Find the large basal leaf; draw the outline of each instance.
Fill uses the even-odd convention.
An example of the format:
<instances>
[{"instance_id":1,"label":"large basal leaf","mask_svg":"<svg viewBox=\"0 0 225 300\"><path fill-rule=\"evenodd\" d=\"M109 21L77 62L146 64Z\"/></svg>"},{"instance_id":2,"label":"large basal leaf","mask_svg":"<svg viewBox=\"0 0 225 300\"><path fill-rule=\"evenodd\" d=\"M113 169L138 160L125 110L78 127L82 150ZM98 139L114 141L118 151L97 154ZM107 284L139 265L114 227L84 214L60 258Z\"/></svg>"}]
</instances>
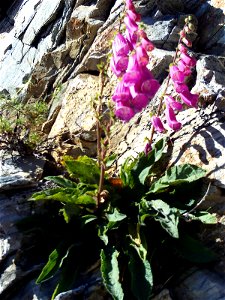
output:
<instances>
[{"instance_id":1,"label":"large basal leaf","mask_svg":"<svg viewBox=\"0 0 225 300\"><path fill-rule=\"evenodd\" d=\"M157 215L153 217L155 220L160 222L161 225L172 237L177 238L179 237L178 227L179 219L179 211L175 208L171 208L168 204L161 200L151 200L153 201L149 201L150 207L154 209L157 213Z\"/></svg>"},{"instance_id":2,"label":"large basal leaf","mask_svg":"<svg viewBox=\"0 0 225 300\"><path fill-rule=\"evenodd\" d=\"M178 241L178 250L183 257L192 262L199 263L208 263L214 261L218 259L217 255L214 252L207 248L199 241L186 234L182 234L179 240Z\"/></svg>"},{"instance_id":3,"label":"large basal leaf","mask_svg":"<svg viewBox=\"0 0 225 300\"><path fill-rule=\"evenodd\" d=\"M77 184L74 182L70 180L65 178L62 176L48 176L44 178L47 180L49 180L53 182L62 187L67 188L76 188Z\"/></svg>"},{"instance_id":4,"label":"large basal leaf","mask_svg":"<svg viewBox=\"0 0 225 300\"><path fill-rule=\"evenodd\" d=\"M120 276L118 261L119 252L114 248L116 247L107 247L106 249L102 249L101 252L101 271L104 284L109 293L112 295L113 299L118 300L122 300L124 299L124 295L123 290L121 284L119 280Z\"/></svg>"},{"instance_id":5,"label":"large basal leaf","mask_svg":"<svg viewBox=\"0 0 225 300\"><path fill-rule=\"evenodd\" d=\"M194 165L189 164L185 164L183 165L175 166L166 171L165 175L151 185L149 192L150 193L159 193L165 191L168 187L173 186L177 186L183 183L188 183L193 182L205 176L206 172L206 171L199 167Z\"/></svg>"},{"instance_id":6,"label":"large basal leaf","mask_svg":"<svg viewBox=\"0 0 225 300\"><path fill-rule=\"evenodd\" d=\"M41 273L36 281L37 284L39 284L53 277L58 270L61 266L63 261L67 256L69 252L70 248L70 246L68 249L62 244L55 249L52 252L49 256L48 262L46 264L43 268L41 272Z\"/></svg>"},{"instance_id":7,"label":"large basal leaf","mask_svg":"<svg viewBox=\"0 0 225 300\"><path fill-rule=\"evenodd\" d=\"M131 279L131 289L136 299L141 300L145 300L150 299L150 297L153 285L153 278L150 264L148 260L145 258L144 260L137 252L137 246L136 249L130 247L127 253L129 257L129 263L128 265L130 273Z\"/></svg>"},{"instance_id":8,"label":"large basal leaf","mask_svg":"<svg viewBox=\"0 0 225 300\"><path fill-rule=\"evenodd\" d=\"M70 157L65 156L67 157L64 157L64 163L66 167L66 168L71 175L76 178L79 178L80 181L86 183L97 183L99 182L100 172L97 162L90 158L86 156L81 156L79 157L75 160Z\"/></svg>"},{"instance_id":9,"label":"large basal leaf","mask_svg":"<svg viewBox=\"0 0 225 300\"><path fill-rule=\"evenodd\" d=\"M38 201L39 200L50 200L61 201L59 202L70 204L74 204L86 207L93 207L96 205L95 194L96 194L95 190L92 190L88 191L89 185L86 185L82 184L82 185L78 184L75 188L56 188L50 189L35 193L31 196L30 200ZM96 187L91 185L90 188L94 188Z\"/></svg>"}]
</instances>

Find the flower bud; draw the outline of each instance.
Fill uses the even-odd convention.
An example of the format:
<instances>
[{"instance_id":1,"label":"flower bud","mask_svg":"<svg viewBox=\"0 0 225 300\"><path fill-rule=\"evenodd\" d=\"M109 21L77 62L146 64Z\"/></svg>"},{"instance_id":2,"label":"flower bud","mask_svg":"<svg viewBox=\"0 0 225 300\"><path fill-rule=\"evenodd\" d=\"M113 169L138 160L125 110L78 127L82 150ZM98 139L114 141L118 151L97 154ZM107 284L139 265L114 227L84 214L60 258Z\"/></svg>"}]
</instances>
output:
<instances>
[{"instance_id":1,"label":"flower bud","mask_svg":"<svg viewBox=\"0 0 225 300\"><path fill-rule=\"evenodd\" d=\"M151 122L156 131L157 131L161 133L165 131L164 125L163 124L160 118L161 117L155 116L154 115L151 119Z\"/></svg>"},{"instance_id":2,"label":"flower bud","mask_svg":"<svg viewBox=\"0 0 225 300\"><path fill-rule=\"evenodd\" d=\"M197 30L196 29L195 26L191 23L190 24L189 22L188 27L192 33L193 32Z\"/></svg>"}]
</instances>

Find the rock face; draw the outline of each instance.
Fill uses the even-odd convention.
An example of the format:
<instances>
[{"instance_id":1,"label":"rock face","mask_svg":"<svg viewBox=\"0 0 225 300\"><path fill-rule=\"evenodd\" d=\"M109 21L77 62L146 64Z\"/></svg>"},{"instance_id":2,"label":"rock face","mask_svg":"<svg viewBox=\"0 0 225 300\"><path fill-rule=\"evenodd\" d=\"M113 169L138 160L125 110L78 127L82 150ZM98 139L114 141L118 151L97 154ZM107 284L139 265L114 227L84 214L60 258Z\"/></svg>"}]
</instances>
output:
<instances>
[{"instance_id":1,"label":"rock face","mask_svg":"<svg viewBox=\"0 0 225 300\"><path fill-rule=\"evenodd\" d=\"M107 55L110 50L110 42L119 26L119 17L124 8L124 1L91 0L18 0L0 4L0 92L4 95L19 93L22 100L47 98L49 102L49 116L42 128L57 145L52 155L56 161L60 161L62 155L71 155L75 157L81 155L96 156L95 116L91 106L99 91L98 63L107 63ZM182 130L175 133L168 132L173 145L169 152L171 165L186 162L191 162L205 168L212 183L203 206L212 208L218 215L219 223L216 229L206 233L206 237L213 243L221 242L221 262L212 270L195 270L174 289L164 291L154 299L205 300L214 300L225 299L224 291L225 269L224 251L225 247L224 225L225 205L224 207L225 171L224 161L225 151L225 41L224 21L225 5L223 0L198 1L194 0L138 0L134 3L144 22L148 36L156 46L153 52L149 66L156 78L162 83L162 87L146 109L134 117L130 122L123 124L118 121L113 126L111 151L120 154L119 164L129 155L135 155L144 149L145 141L150 129L149 114L156 107L168 74L167 70L174 57L176 45L179 39L178 32L182 29L184 18L191 13L198 22L198 35L193 35L193 52L197 59L196 73L190 86L193 92L201 95L198 109L186 109L179 114L179 119L182 123ZM42 173L43 161L33 157L12 159L1 155L0 162L0 298L6 300L28 299L49 300L49 285L35 286L35 279L42 266L38 258L32 265L20 261L21 253L29 254L29 247L32 247L32 235L27 239L16 229L16 222L38 211L42 211L44 207L33 207L27 200ZM82 285L77 289L58 295L56 299L75 299L82 296L86 299L109 299L101 290L102 284L98 272L93 277L94 285ZM105 116L107 117L107 104L110 99L116 83L116 79L109 70L103 98ZM88 292L92 290L97 291L97 296ZM23 282L23 290L19 287Z\"/></svg>"}]
</instances>

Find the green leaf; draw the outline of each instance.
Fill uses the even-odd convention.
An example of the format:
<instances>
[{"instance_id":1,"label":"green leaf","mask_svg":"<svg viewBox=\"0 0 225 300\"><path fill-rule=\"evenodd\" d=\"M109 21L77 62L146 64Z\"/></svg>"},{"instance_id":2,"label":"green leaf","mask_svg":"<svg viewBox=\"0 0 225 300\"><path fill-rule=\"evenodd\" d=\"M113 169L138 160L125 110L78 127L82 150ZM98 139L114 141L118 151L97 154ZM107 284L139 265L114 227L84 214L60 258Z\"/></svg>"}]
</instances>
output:
<instances>
[{"instance_id":1,"label":"green leaf","mask_svg":"<svg viewBox=\"0 0 225 300\"><path fill-rule=\"evenodd\" d=\"M135 297L139 300L143 300L150 299L150 297L153 285L153 278L150 264L148 260L143 258L139 255L135 249L130 247L130 248L127 253L128 253L129 257L129 263L128 265L130 273L131 279L131 289Z\"/></svg>"},{"instance_id":2,"label":"green leaf","mask_svg":"<svg viewBox=\"0 0 225 300\"><path fill-rule=\"evenodd\" d=\"M49 180L53 182L62 187L69 188L76 188L77 184L74 182L70 180L65 178L62 176L48 176L44 178L47 180Z\"/></svg>"},{"instance_id":3,"label":"green leaf","mask_svg":"<svg viewBox=\"0 0 225 300\"><path fill-rule=\"evenodd\" d=\"M154 163L158 161L161 157L163 153L166 143L166 138L163 138L153 145L152 150L147 156L142 151L137 158L127 158L127 159L124 163L121 168L121 173L120 175L124 186L128 186L132 188L136 185L144 185L146 180L147 176L149 176L152 166L153 168Z\"/></svg>"},{"instance_id":4,"label":"green leaf","mask_svg":"<svg viewBox=\"0 0 225 300\"><path fill-rule=\"evenodd\" d=\"M179 238L178 228L179 218L179 213L178 209L174 208L171 208L168 204L161 200L151 200L153 201L149 201L149 203L150 207L154 209L158 214L154 217L155 220L160 222L161 226L173 237L175 238Z\"/></svg>"},{"instance_id":5,"label":"green leaf","mask_svg":"<svg viewBox=\"0 0 225 300\"><path fill-rule=\"evenodd\" d=\"M69 252L70 247L67 249L65 249L65 246L61 244L57 248L53 250L49 256L48 262L46 264L43 268L41 272L41 273L36 281L37 284L39 284L53 277L57 271L61 266L63 261L67 256Z\"/></svg>"},{"instance_id":6,"label":"green leaf","mask_svg":"<svg viewBox=\"0 0 225 300\"><path fill-rule=\"evenodd\" d=\"M100 174L100 170L98 165L96 161L93 160L93 159L86 156L81 156L79 157L75 160L70 157L66 156L65 158L64 156L64 163L66 167L66 168L71 175L72 176L76 178L79 178L80 181L86 183L98 183L99 181Z\"/></svg>"},{"instance_id":7,"label":"green leaf","mask_svg":"<svg viewBox=\"0 0 225 300\"><path fill-rule=\"evenodd\" d=\"M119 280L119 267L118 260L119 252L114 248L116 247L107 247L106 249L102 249L100 254L101 258L101 271L104 284L109 293L112 295L113 299L118 300L122 300L124 299L124 295L123 290L121 284Z\"/></svg>"},{"instance_id":8,"label":"green leaf","mask_svg":"<svg viewBox=\"0 0 225 300\"><path fill-rule=\"evenodd\" d=\"M83 224L85 225L97 219L98 218L94 215L90 214L91 215L85 215L81 217Z\"/></svg>"},{"instance_id":9,"label":"green leaf","mask_svg":"<svg viewBox=\"0 0 225 300\"><path fill-rule=\"evenodd\" d=\"M77 250L78 250L76 246L72 245L69 250L68 253L67 257L65 257L63 263L61 267L61 273L60 278L51 298L51 300L53 300L58 294L67 290L71 289L79 274L79 271L82 264L82 259Z\"/></svg>"},{"instance_id":10,"label":"green leaf","mask_svg":"<svg viewBox=\"0 0 225 300\"><path fill-rule=\"evenodd\" d=\"M212 262L218 259L217 255L214 252L207 248L199 241L186 234L182 234L179 240L178 241L178 250L183 257L192 262L199 263L207 263Z\"/></svg>"},{"instance_id":11,"label":"green leaf","mask_svg":"<svg viewBox=\"0 0 225 300\"><path fill-rule=\"evenodd\" d=\"M101 224L100 226L99 224L98 231L98 235L99 237L104 243L106 246L108 243L108 237L106 233L108 232L108 226L105 224Z\"/></svg>"},{"instance_id":12,"label":"green leaf","mask_svg":"<svg viewBox=\"0 0 225 300\"><path fill-rule=\"evenodd\" d=\"M73 201L72 200L72 196L76 193L74 192L79 192L75 189L71 188L54 188L52 189L47 189L47 190L35 193L31 196L30 200L34 201L43 200L55 200L60 201L65 203Z\"/></svg>"},{"instance_id":13,"label":"green leaf","mask_svg":"<svg viewBox=\"0 0 225 300\"><path fill-rule=\"evenodd\" d=\"M107 168L111 167L113 164L117 159L118 155L116 154L112 154L111 156L107 157L106 156L105 163Z\"/></svg>"},{"instance_id":14,"label":"green leaf","mask_svg":"<svg viewBox=\"0 0 225 300\"><path fill-rule=\"evenodd\" d=\"M206 172L206 171L202 169L197 166L189 164L185 164L183 165L175 166L166 171L165 175L158 180L154 183L152 185L149 190L148 194L153 193L158 193L163 192L168 189L166 188L177 186L183 183L190 183L195 181L205 176Z\"/></svg>"},{"instance_id":15,"label":"green leaf","mask_svg":"<svg viewBox=\"0 0 225 300\"><path fill-rule=\"evenodd\" d=\"M90 207L96 206L96 201L94 197L95 197L95 192L88 192L80 196L75 199L73 199L75 204L87 207L88 206L92 206Z\"/></svg>"},{"instance_id":16,"label":"green leaf","mask_svg":"<svg viewBox=\"0 0 225 300\"><path fill-rule=\"evenodd\" d=\"M217 219L216 214L212 214L206 211L200 211L193 214L189 214L187 215L189 219L193 220L197 220L200 221L205 224L216 224L218 223Z\"/></svg>"},{"instance_id":17,"label":"green leaf","mask_svg":"<svg viewBox=\"0 0 225 300\"><path fill-rule=\"evenodd\" d=\"M64 219L66 223L69 223L72 217L77 216L80 214L81 210L81 208L75 204L73 203L68 203L64 205L62 209L60 209L60 211L63 215Z\"/></svg>"},{"instance_id":18,"label":"green leaf","mask_svg":"<svg viewBox=\"0 0 225 300\"><path fill-rule=\"evenodd\" d=\"M38 201L39 200L52 200L59 201L63 203L67 203L79 205L86 207L92 207L96 205L95 196L96 192L88 189L90 186L82 184L78 184L76 188L59 188L49 189L44 191L38 192L33 194L30 200ZM91 188L95 188L96 187L92 185L91 184Z\"/></svg>"},{"instance_id":19,"label":"green leaf","mask_svg":"<svg viewBox=\"0 0 225 300\"><path fill-rule=\"evenodd\" d=\"M107 226L108 229L113 229L111 228L115 229L119 227L120 222L126 218L127 217L126 215L119 212L117 208L113 208L113 213L107 214L106 215L109 222Z\"/></svg>"}]
</instances>

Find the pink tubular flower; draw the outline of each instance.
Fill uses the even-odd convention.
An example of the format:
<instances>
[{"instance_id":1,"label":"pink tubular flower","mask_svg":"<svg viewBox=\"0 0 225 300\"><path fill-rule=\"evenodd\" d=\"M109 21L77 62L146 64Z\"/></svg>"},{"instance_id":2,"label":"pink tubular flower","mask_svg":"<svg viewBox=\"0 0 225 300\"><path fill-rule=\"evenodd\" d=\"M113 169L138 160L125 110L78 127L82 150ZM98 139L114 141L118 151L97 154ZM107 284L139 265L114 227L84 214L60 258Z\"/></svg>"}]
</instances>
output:
<instances>
[{"instance_id":1,"label":"pink tubular flower","mask_svg":"<svg viewBox=\"0 0 225 300\"><path fill-rule=\"evenodd\" d=\"M136 11L134 10L129 10L131 9L127 10L127 16L135 22L140 22L141 18L140 14L136 13Z\"/></svg>"},{"instance_id":2,"label":"pink tubular flower","mask_svg":"<svg viewBox=\"0 0 225 300\"><path fill-rule=\"evenodd\" d=\"M141 91L149 97L151 98L155 95L158 90L160 86L159 82L157 80L153 79L148 79L150 80L146 80L142 83L141 87Z\"/></svg>"},{"instance_id":3,"label":"pink tubular flower","mask_svg":"<svg viewBox=\"0 0 225 300\"><path fill-rule=\"evenodd\" d=\"M190 41L185 37L184 38L183 36L182 41L186 46L191 47L192 47L192 42Z\"/></svg>"},{"instance_id":4,"label":"pink tubular flower","mask_svg":"<svg viewBox=\"0 0 225 300\"><path fill-rule=\"evenodd\" d=\"M180 129L181 127L181 123L176 120L176 116L173 110L170 105L166 105L165 114L168 126L172 129L176 131Z\"/></svg>"},{"instance_id":5,"label":"pink tubular flower","mask_svg":"<svg viewBox=\"0 0 225 300\"><path fill-rule=\"evenodd\" d=\"M160 132L161 133L165 131L165 129L161 120L158 116L154 116L151 118L151 122L156 131Z\"/></svg>"},{"instance_id":6,"label":"pink tubular flower","mask_svg":"<svg viewBox=\"0 0 225 300\"><path fill-rule=\"evenodd\" d=\"M123 80L121 80L117 85L114 93L112 97L113 101L118 102L120 102L124 104L128 104L129 106L130 101L132 98L129 87L125 86Z\"/></svg>"},{"instance_id":7,"label":"pink tubular flower","mask_svg":"<svg viewBox=\"0 0 225 300\"><path fill-rule=\"evenodd\" d=\"M150 142L148 142L145 147L144 150L144 152L146 156L152 151L152 147Z\"/></svg>"},{"instance_id":8,"label":"pink tubular flower","mask_svg":"<svg viewBox=\"0 0 225 300\"><path fill-rule=\"evenodd\" d=\"M191 74L191 70L189 66L185 64L185 63L181 58L177 64L177 66L180 72L182 72L185 76L189 76Z\"/></svg>"},{"instance_id":9,"label":"pink tubular flower","mask_svg":"<svg viewBox=\"0 0 225 300\"><path fill-rule=\"evenodd\" d=\"M137 83L142 81L142 73L141 71L142 69L138 62L136 52L129 57L129 61L127 69L127 71L124 75L124 81L125 85L137 84Z\"/></svg>"},{"instance_id":10,"label":"pink tubular flower","mask_svg":"<svg viewBox=\"0 0 225 300\"><path fill-rule=\"evenodd\" d=\"M181 59L186 65L190 67L194 67L196 64L196 59L194 57L190 57L189 55L185 53L181 53L180 57Z\"/></svg>"},{"instance_id":11,"label":"pink tubular flower","mask_svg":"<svg viewBox=\"0 0 225 300\"><path fill-rule=\"evenodd\" d=\"M154 48L154 46L151 41L147 38L142 38L141 41L142 46L143 46L146 51L152 51Z\"/></svg>"},{"instance_id":12,"label":"pink tubular flower","mask_svg":"<svg viewBox=\"0 0 225 300\"><path fill-rule=\"evenodd\" d=\"M129 55L128 54L131 49L129 43L122 34L118 33L115 37L113 42L112 47L114 55L123 56Z\"/></svg>"},{"instance_id":13,"label":"pink tubular flower","mask_svg":"<svg viewBox=\"0 0 225 300\"><path fill-rule=\"evenodd\" d=\"M147 34L143 31L145 30L140 29L139 31L138 29L137 35L140 37L142 46L143 46L146 51L152 51L154 48L154 46L152 42L148 39Z\"/></svg>"},{"instance_id":14,"label":"pink tubular flower","mask_svg":"<svg viewBox=\"0 0 225 300\"><path fill-rule=\"evenodd\" d=\"M184 45L180 43L178 46L179 51L182 53L187 53L187 49Z\"/></svg>"},{"instance_id":15,"label":"pink tubular flower","mask_svg":"<svg viewBox=\"0 0 225 300\"><path fill-rule=\"evenodd\" d=\"M149 57L145 49L142 45L140 45L136 47L136 52L137 58L139 65L143 66L147 66L147 65L149 62Z\"/></svg>"},{"instance_id":16,"label":"pink tubular flower","mask_svg":"<svg viewBox=\"0 0 225 300\"><path fill-rule=\"evenodd\" d=\"M133 5L132 0L126 0L126 6L128 10L135 10L134 3Z\"/></svg>"},{"instance_id":17,"label":"pink tubular flower","mask_svg":"<svg viewBox=\"0 0 225 300\"><path fill-rule=\"evenodd\" d=\"M128 31L132 34L136 32L138 30L138 26L133 19L131 19L128 15L124 18L124 22Z\"/></svg>"},{"instance_id":18,"label":"pink tubular flower","mask_svg":"<svg viewBox=\"0 0 225 300\"><path fill-rule=\"evenodd\" d=\"M184 73L179 70L178 67L173 65L174 66L170 66L169 70L171 79L174 81L172 82L183 83L185 78L185 77Z\"/></svg>"},{"instance_id":19,"label":"pink tubular flower","mask_svg":"<svg viewBox=\"0 0 225 300\"><path fill-rule=\"evenodd\" d=\"M123 103L119 102L116 103L115 115L120 119L126 122L130 120L135 114L134 110L130 107L129 106L125 106Z\"/></svg>"},{"instance_id":20,"label":"pink tubular flower","mask_svg":"<svg viewBox=\"0 0 225 300\"><path fill-rule=\"evenodd\" d=\"M136 32L131 33L128 29L126 29L125 34L126 39L127 39L130 44L131 51L134 49L138 40L138 37Z\"/></svg>"},{"instance_id":21,"label":"pink tubular flower","mask_svg":"<svg viewBox=\"0 0 225 300\"><path fill-rule=\"evenodd\" d=\"M179 111L183 109L181 108L183 108L181 103L176 101L172 96L165 96L164 99L165 103L171 107L171 108L175 110L179 110Z\"/></svg>"},{"instance_id":22,"label":"pink tubular flower","mask_svg":"<svg viewBox=\"0 0 225 300\"><path fill-rule=\"evenodd\" d=\"M189 91L189 89L187 85L183 83L178 83L174 82L175 91L178 93L180 93L184 92Z\"/></svg>"},{"instance_id":23,"label":"pink tubular flower","mask_svg":"<svg viewBox=\"0 0 225 300\"><path fill-rule=\"evenodd\" d=\"M146 107L149 101L148 97L145 94L141 93L136 85L132 85L130 88L130 90L132 97L131 104L132 102L132 107L136 113L137 112L138 112L142 110L142 109Z\"/></svg>"},{"instance_id":24,"label":"pink tubular flower","mask_svg":"<svg viewBox=\"0 0 225 300\"><path fill-rule=\"evenodd\" d=\"M188 105L188 106L197 108L198 97L200 97L196 94L192 94L188 91L184 91L186 92L180 93L180 96L183 102Z\"/></svg>"},{"instance_id":25,"label":"pink tubular flower","mask_svg":"<svg viewBox=\"0 0 225 300\"><path fill-rule=\"evenodd\" d=\"M128 57L126 56L120 56L116 55L111 58L110 65L111 69L117 77L119 77L125 72L128 65Z\"/></svg>"}]
</instances>

